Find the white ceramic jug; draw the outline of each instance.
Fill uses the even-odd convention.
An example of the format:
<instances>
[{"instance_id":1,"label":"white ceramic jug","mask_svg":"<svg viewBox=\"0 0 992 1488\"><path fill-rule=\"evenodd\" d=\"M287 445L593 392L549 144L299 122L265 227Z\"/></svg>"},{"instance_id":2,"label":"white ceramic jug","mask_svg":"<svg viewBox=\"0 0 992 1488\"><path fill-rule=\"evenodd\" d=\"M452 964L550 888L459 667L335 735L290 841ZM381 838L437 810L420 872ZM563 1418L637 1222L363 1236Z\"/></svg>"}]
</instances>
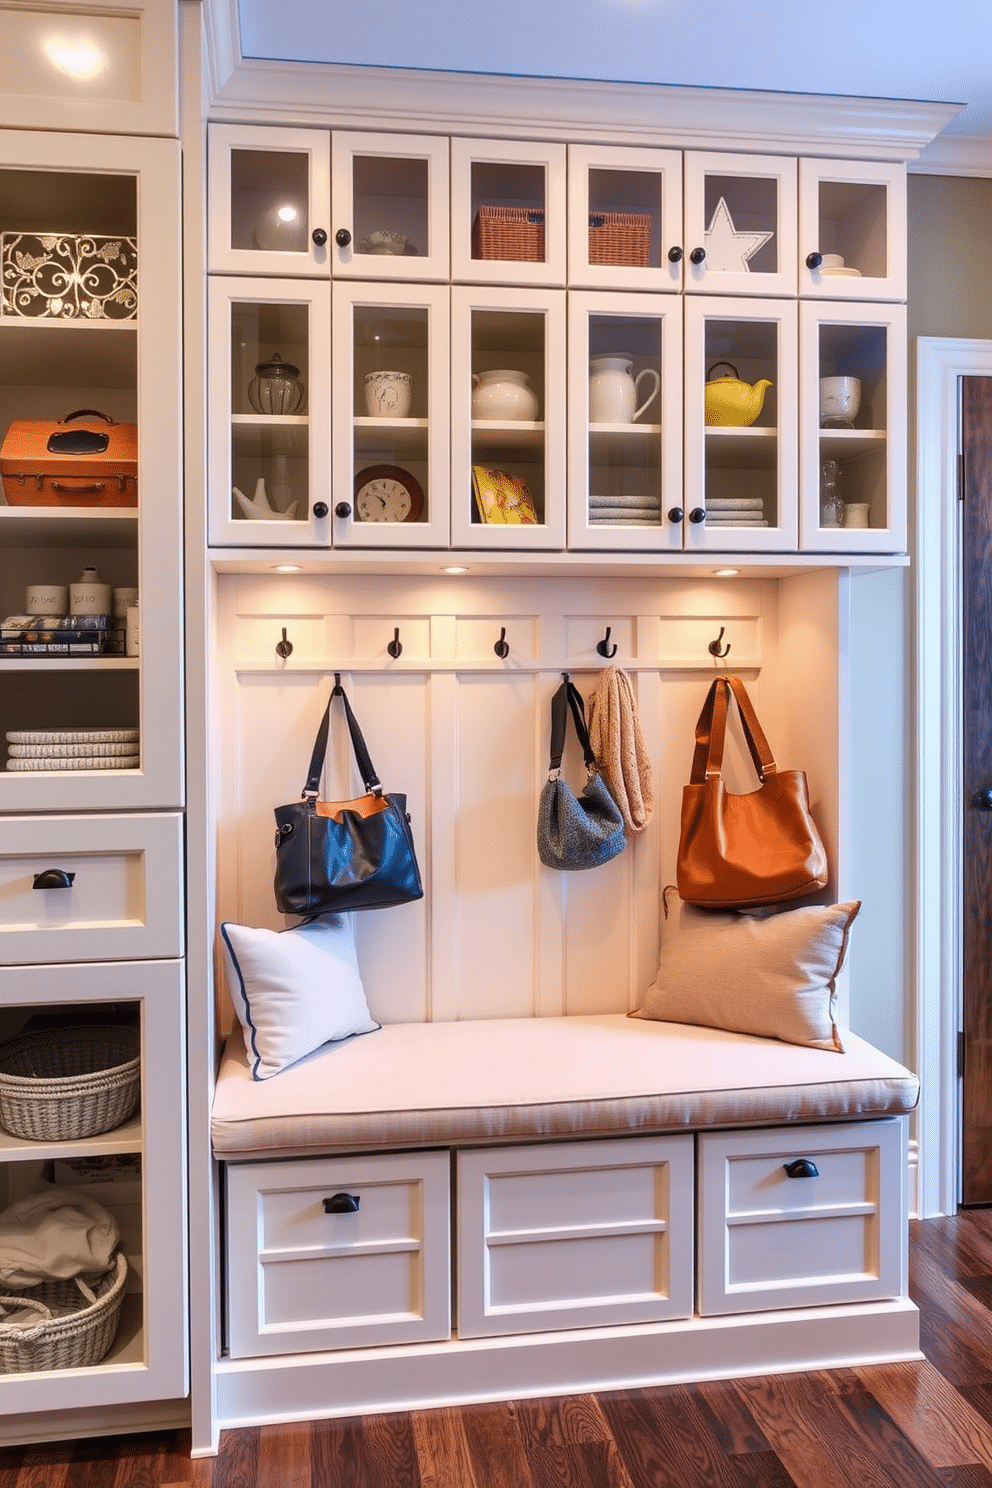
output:
<instances>
[{"instance_id":1,"label":"white ceramic jug","mask_svg":"<svg viewBox=\"0 0 992 1488\"><path fill-rule=\"evenodd\" d=\"M660 391L660 375L652 368L644 368L635 378L632 373L633 359L621 354L592 356L590 361L589 413L590 423L630 423L637 419L651 403ZM648 396L639 405L640 388L644 378L653 384Z\"/></svg>"},{"instance_id":2,"label":"white ceramic jug","mask_svg":"<svg viewBox=\"0 0 992 1488\"><path fill-rule=\"evenodd\" d=\"M538 412L538 398L529 386L527 374L516 370L499 369L473 374L472 416L476 419L491 420L536 420Z\"/></svg>"}]
</instances>

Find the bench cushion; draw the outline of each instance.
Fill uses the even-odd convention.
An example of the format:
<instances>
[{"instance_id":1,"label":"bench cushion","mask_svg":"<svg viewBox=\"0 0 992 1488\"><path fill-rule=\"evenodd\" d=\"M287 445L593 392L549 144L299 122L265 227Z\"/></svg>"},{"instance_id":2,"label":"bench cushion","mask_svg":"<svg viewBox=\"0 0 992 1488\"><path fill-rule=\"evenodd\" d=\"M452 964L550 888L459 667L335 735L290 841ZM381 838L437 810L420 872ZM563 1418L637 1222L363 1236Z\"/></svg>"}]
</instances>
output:
<instances>
[{"instance_id":1,"label":"bench cushion","mask_svg":"<svg viewBox=\"0 0 992 1488\"><path fill-rule=\"evenodd\" d=\"M240 1028L229 1037L223 1054L213 1105L212 1136L216 1156L241 1159L295 1155L303 1152L555 1139L565 1137L861 1119L909 1112L920 1093L916 1076L856 1036L844 1033L844 1054L689 1025L637 1020L619 1014L569 1017L398 1024L321 1049L265 1083L252 1081Z\"/></svg>"}]
</instances>

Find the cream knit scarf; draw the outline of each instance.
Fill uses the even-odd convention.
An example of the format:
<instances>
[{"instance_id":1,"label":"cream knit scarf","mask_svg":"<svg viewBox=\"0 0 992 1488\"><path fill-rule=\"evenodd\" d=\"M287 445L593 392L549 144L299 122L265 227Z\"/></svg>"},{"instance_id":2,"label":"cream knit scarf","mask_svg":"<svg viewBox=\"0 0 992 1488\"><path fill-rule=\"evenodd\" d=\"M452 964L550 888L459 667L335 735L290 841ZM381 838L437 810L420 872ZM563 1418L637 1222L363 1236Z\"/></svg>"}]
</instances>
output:
<instances>
[{"instance_id":1,"label":"cream knit scarf","mask_svg":"<svg viewBox=\"0 0 992 1488\"><path fill-rule=\"evenodd\" d=\"M590 742L602 775L622 815L628 832L637 833L644 830L650 821L653 809L653 786L651 765L638 719L631 680L627 673L615 665L604 668L590 701Z\"/></svg>"}]
</instances>

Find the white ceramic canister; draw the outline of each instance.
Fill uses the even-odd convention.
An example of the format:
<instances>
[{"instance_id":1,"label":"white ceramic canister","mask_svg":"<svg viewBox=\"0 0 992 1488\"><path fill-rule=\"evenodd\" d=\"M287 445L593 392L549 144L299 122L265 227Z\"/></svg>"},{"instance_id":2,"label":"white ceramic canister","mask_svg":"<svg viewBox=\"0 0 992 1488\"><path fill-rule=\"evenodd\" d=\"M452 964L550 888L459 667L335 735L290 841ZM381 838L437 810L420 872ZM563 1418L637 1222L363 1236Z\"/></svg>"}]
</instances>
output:
<instances>
[{"instance_id":1,"label":"white ceramic canister","mask_svg":"<svg viewBox=\"0 0 992 1488\"><path fill-rule=\"evenodd\" d=\"M847 376L823 377L819 382L820 420L821 427L838 426L851 427L860 409L861 385L859 378Z\"/></svg>"},{"instance_id":2,"label":"white ceramic canister","mask_svg":"<svg viewBox=\"0 0 992 1488\"><path fill-rule=\"evenodd\" d=\"M604 354L590 357L589 412L590 421L596 423L632 423L643 413L660 391L660 375L652 368L645 368L635 377L632 371L633 359L623 354ZM646 398L638 406L641 384L646 380L653 385Z\"/></svg>"},{"instance_id":3,"label":"white ceramic canister","mask_svg":"<svg viewBox=\"0 0 992 1488\"><path fill-rule=\"evenodd\" d=\"M67 586L40 584L27 586L25 608L26 614L64 616L68 614L69 598L69 591Z\"/></svg>"},{"instance_id":4,"label":"white ceramic canister","mask_svg":"<svg viewBox=\"0 0 992 1488\"><path fill-rule=\"evenodd\" d=\"M140 610L138 604L128 608L126 612L126 656L138 656L140 652Z\"/></svg>"},{"instance_id":5,"label":"white ceramic canister","mask_svg":"<svg viewBox=\"0 0 992 1488\"><path fill-rule=\"evenodd\" d=\"M487 420L510 420L531 421L537 418L539 405L537 396L528 385L528 375L522 372L508 369L497 369L473 374L472 416L476 419Z\"/></svg>"},{"instance_id":6,"label":"white ceramic canister","mask_svg":"<svg viewBox=\"0 0 992 1488\"><path fill-rule=\"evenodd\" d=\"M86 567L80 579L69 586L69 613L75 615L92 615L97 614L110 615L112 611L112 590L109 584L102 583L95 567Z\"/></svg>"},{"instance_id":7,"label":"white ceramic canister","mask_svg":"<svg viewBox=\"0 0 992 1488\"><path fill-rule=\"evenodd\" d=\"M868 503L846 503L844 511L844 527L867 529L870 525L870 507Z\"/></svg>"},{"instance_id":8,"label":"white ceramic canister","mask_svg":"<svg viewBox=\"0 0 992 1488\"><path fill-rule=\"evenodd\" d=\"M412 396L412 379L410 374L398 371L375 371L366 375L364 382L365 403L368 415L372 417L404 418L409 415Z\"/></svg>"},{"instance_id":9,"label":"white ceramic canister","mask_svg":"<svg viewBox=\"0 0 992 1488\"><path fill-rule=\"evenodd\" d=\"M115 587L112 591L112 612L114 617L118 619L124 619L128 609L138 604L138 589L134 587Z\"/></svg>"}]
</instances>

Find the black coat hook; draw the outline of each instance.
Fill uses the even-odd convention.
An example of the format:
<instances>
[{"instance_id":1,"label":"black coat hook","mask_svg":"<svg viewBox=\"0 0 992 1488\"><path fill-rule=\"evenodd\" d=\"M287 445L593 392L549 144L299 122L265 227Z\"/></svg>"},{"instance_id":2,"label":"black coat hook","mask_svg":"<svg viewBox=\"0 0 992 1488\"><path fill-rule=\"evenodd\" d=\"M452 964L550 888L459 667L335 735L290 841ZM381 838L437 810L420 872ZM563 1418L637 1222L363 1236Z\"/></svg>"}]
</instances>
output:
<instances>
[{"instance_id":1,"label":"black coat hook","mask_svg":"<svg viewBox=\"0 0 992 1488\"><path fill-rule=\"evenodd\" d=\"M399 627L394 627L394 639L387 645L388 654L395 659L399 657L402 653L403 648L399 638Z\"/></svg>"},{"instance_id":2,"label":"black coat hook","mask_svg":"<svg viewBox=\"0 0 992 1488\"><path fill-rule=\"evenodd\" d=\"M597 643L596 649L599 654L605 658L610 659L616 655L618 648L616 642L610 648L611 627L607 626L606 630L605 637Z\"/></svg>"},{"instance_id":3,"label":"black coat hook","mask_svg":"<svg viewBox=\"0 0 992 1488\"><path fill-rule=\"evenodd\" d=\"M725 627L721 626L718 637L709 643L708 648L709 653L715 657L721 659L727 656L731 648L730 643L721 649L721 642L725 631Z\"/></svg>"},{"instance_id":4,"label":"black coat hook","mask_svg":"<svg viewBox=\"0 0 992 1488\"><path fill-rule=\"evenodd\" d=\"M509 655L510 647L506 640L506 629L504 625L501 629L499 638L494 645L494 652L500 659L504 659Z\"/></svg>"},{"instance_id":5,"label":"black coat hook","mask_svg":"<svg viewBox=\"0 0 992 1488\"><path fill-rule=\"evenodd\" d=\"M277 643L275 649L278 656L283 659L289 658L293 651L293 644L287 640L287 629L283 626L281 640Z\"/></svg>"}]
</instances>

